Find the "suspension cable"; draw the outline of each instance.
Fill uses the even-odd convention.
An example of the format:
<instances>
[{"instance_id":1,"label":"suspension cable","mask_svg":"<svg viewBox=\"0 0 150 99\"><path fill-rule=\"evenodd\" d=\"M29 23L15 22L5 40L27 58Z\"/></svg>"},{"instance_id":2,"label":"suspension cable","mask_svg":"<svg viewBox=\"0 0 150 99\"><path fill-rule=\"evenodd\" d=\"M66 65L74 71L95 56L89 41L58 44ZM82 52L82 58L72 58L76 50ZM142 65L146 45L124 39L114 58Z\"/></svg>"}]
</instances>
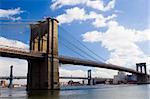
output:
<instances>
[{"instance_id":1,"label":"suspension cable","mask_svg":"<svg viewBox=\"0 0 150 99\"><path fill-rule=\"evenodd\" d=\"M95 53L84 44L73 36L73 35L63 28L64 27L59 26L60 28L61 29L67 33L73 38L80 44L93 54L105 62L106 62L106 58L105 60L104 58L100 56Z\"/></svg>"},{"instance_id":2,"label":"suspension cable","mask_svg":"<svg viewBox=\"0 0 150 99\"><path fill-rule=\"evenodd\" d=\"M76 51L72 49L72 48L68 46L64 43L62 42L58 42L64 45L64 47L68 48L69 49L76 54L84 58L87 58Z\"/></svg>"},{"instance_id":3,"label":"suspension cable","mask_svg":"<svg viewBox=\"0 0 150 99\"><path fill-rule=\"evenodd\" d=\"M72 46L76 49L77 49L82 52L89 57L95 60L100 61L98 60L94 57L89 54L77 46L66 39L62 37L64 40L62 41L67 41L65 42ZM59 36L60 38L60 35Z\"/></svg>"}]
</instances>

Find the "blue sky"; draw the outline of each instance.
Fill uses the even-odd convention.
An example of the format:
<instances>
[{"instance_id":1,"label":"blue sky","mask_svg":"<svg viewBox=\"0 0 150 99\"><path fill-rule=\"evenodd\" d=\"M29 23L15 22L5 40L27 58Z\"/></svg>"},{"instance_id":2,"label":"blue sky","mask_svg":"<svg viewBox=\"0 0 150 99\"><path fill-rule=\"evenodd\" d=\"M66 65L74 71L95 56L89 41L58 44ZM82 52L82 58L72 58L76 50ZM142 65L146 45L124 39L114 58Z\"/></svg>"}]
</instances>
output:
<instances>
[{"instance_id":1,"label":"blue sky","mask_svg":"<svg viewBox=\"0 0 150 99\"><path fill-rule=\"evenodd\" d=\"M5 11L12 10L18 9L18 13L14 14L9 13L4 15L0 16L1 22L14 22L16 17L16 21L33 21L42 19L48 16L56 18L60 21L60 27L62 27L71 33L75 37L87 46L94 52L98 55L104 58L107 62L116 64L129 67L133 69L136 62L145 62L149 61L150 54L149 49L149 45L150 40L148 36L149 30L148 25L149 25L148 21L150 17L148 11L148 7L150 4L149 0L93 0L97 3L92 2L92 0L63 0L51 0L53 1L47 0L0 0L0 9ZM8 25L1 26L0 27L0 36L5 38L10 39L18 40L24 43L29 44L29 37L30 31L28 25L11 25L8 29ZM65 54L70 56L75 55L68 50L64 48L60 44L60 54ZM64 36L70 40L66 33L59 29L59 34ZM76 12L80 12L78 16ZM73 21L68 22L67 19ZM91 12L94 13L95 14L91 14ZM3 13L0 12L1 14L5 14ZM110 2L110 7L109 5Z\"/></svg>"},{"instance_id":2,"label":"blue sky","mask_svg":"<svg viewBox=\"0 0 150 99\"><path fill-rule=\"evenodd\" d=\"M115 13L119 16L114 20L116 20L122 25L129 28L133 28L138 30L142 30L147 28L148 24L148 1L146 0L117 0L115 6L116 4L115 8L109 11L105 12L89 8L83 5L76 5L79 6L79 7L87 9L87 13L89 11L94 11L98 13L100 12L101 13L104 15L112 15L110 14ZM49 7L53 4L52 3L50 0L31 0L33 1L27 0L1 0L1 9L12 9L19 8L24 12L19 15L22 19L31 19L31 21L35 20L39 20L45 17L46 16L55 17L61 14L63 14L66 9L71 7L65 6L59 9L53 10ZM74 35L81 40L82 40L81 35L82 34L88 31L93 30L105 30L105 28L98 28L98 29L90 25L90 23L91 21L84 22L80 24L78 23L80 22L76 21L70 24L66 24L60 25L63 27ZM20 40L26 43L30 43L28 42L29 38L29 34L30 30L26 27L24 30L25 26L15 26L17 27L13 34L10 28L9 30L7 26L8 31L6 33L6 29L1 29L1 36L7 37L8 38ZM95 50L93 51L99 52L99 50L102 50L103 51L102 56L107 57L107 52L106 54L105 49L102 48L96 44L90 45L92 44L86 44L93 49ZM105 0L106 5L109 1L110 0ZM21 30L19 29L20 27L21 29ZM21 21L23 20L18 20ZM15 25L11 26L12 27ZM15 39L14 37L15 35Z\"/></svg>"}]
</instances>

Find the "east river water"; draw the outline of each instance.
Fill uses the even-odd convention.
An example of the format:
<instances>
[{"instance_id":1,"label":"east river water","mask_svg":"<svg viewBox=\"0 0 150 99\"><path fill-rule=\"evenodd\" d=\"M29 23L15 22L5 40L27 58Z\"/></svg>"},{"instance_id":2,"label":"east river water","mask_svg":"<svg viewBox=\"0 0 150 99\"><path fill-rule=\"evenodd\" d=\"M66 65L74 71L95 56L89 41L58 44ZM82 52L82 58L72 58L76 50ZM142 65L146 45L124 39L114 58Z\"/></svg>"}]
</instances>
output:
<instances>
[{"instance_id":1,"label":"east river water","mask_svg":"<svg viewBox=\"0 0 150 99\"><path fill-rule=\"evenodd\" d=\"M14 89L2 88L0 90L0 99L150 99L150 85L99 85L95 86L80 86L72 87L74 86L68 87L61 87L63 88L59 91L42 91L26 92L25 88L12 88Z\"/></svg>"}]
</instances>

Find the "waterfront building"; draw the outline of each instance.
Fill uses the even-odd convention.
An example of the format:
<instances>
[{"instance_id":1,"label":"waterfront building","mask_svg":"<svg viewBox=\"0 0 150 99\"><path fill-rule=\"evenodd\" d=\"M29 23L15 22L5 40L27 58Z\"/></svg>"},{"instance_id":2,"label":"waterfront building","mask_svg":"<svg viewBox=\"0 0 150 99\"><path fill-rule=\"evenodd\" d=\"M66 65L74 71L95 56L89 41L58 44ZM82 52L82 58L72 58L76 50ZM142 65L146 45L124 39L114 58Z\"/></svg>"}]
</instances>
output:
<instances>
[{"instance_id":1,"label":"waterfront building","mask_svg":"<svg viewBox=\"0 0 150 99\"><path fill-rule=\"evenodd\" d=\"M117 75L114 75L113 85L114 84L116 84L127 83L126 76L125 72L119 71Z\"/></svg>"}]
</instances>

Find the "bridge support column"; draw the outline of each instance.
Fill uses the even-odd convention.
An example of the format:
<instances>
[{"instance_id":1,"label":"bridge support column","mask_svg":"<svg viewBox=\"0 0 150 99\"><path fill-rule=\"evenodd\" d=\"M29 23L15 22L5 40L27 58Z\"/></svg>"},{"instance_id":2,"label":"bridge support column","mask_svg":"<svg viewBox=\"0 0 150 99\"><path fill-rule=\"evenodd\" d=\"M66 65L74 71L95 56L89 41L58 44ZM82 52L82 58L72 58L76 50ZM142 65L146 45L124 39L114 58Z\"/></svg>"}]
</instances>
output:
<instances>
[{"instance_id":1,"label":"bridge support column","mask_svg":"<svg viewBox=\"0 0 150 99\"><path fill-rule=\"evenodd\" d=\"M13 66L10 66L10 75L9 82L10 80L8 88L12 88L13 86Z\"/></svg>"},{"instance_id":2,"label":"bridge support column","mask_svg":"<svg viewBox=\"0 0 150 99\"><path fill-rule=\"evenodd\" d=\"M91 77L92 79L91 74L91 70L88 70L88 85L91 85Z\"/></svg>"},{"instance_id":3,"label":"bridge support column","mask_svg":"<svg viewBox=\"0 0 150 99\"><path fill-rule=\"evenodd\" d=\"M43 53L44 53L44 59L40 60L28 60L28 67L27 84L27 90L50 90L59 89L59 68L58 51L58 32L57 27L58 21L54 19L48 18L47 19L47 20L40 22L37 24L32 24L31 27L31 31L30 46L30 50L34 52L37 51Z\"/></svg>"},{"instance_id":4,"label":"bridge support column","mask_svg":"<svg viewBox=\"0 0 150 99\"><path fill-rule=\"evenodd\" d=\"M137 75L137 83L140 84L150 84L150 76L148 75Z\"/></svg>"},{"instance_id":5,"label":"bridge support column","mask_svg":"<svg viewBox=\"0 0 150 99\"><path fill-rule=\"evenodd\" d=\"M147 72L146 67L146 63L137 63L136 66L136 68L138 72L140 67L140 72L143 73L143 66L144 68L144 73L147 74L146 70Z\"/></svg>"},{"instance_id":6,"label":"bridge support column","mask_svg":"<svg viewBox=\"0 0 150 99\"><path fill-rule=\"evenodd\" d=\"M146 63L137 63L136 66L138 72L140 67L140 72L143 73L143 66L144 68L144 74L137 74L137 83L139 84L143 84L150 83L149 80L149 76L147 75L146 68Z\"/></svg>"}]
</instances>

